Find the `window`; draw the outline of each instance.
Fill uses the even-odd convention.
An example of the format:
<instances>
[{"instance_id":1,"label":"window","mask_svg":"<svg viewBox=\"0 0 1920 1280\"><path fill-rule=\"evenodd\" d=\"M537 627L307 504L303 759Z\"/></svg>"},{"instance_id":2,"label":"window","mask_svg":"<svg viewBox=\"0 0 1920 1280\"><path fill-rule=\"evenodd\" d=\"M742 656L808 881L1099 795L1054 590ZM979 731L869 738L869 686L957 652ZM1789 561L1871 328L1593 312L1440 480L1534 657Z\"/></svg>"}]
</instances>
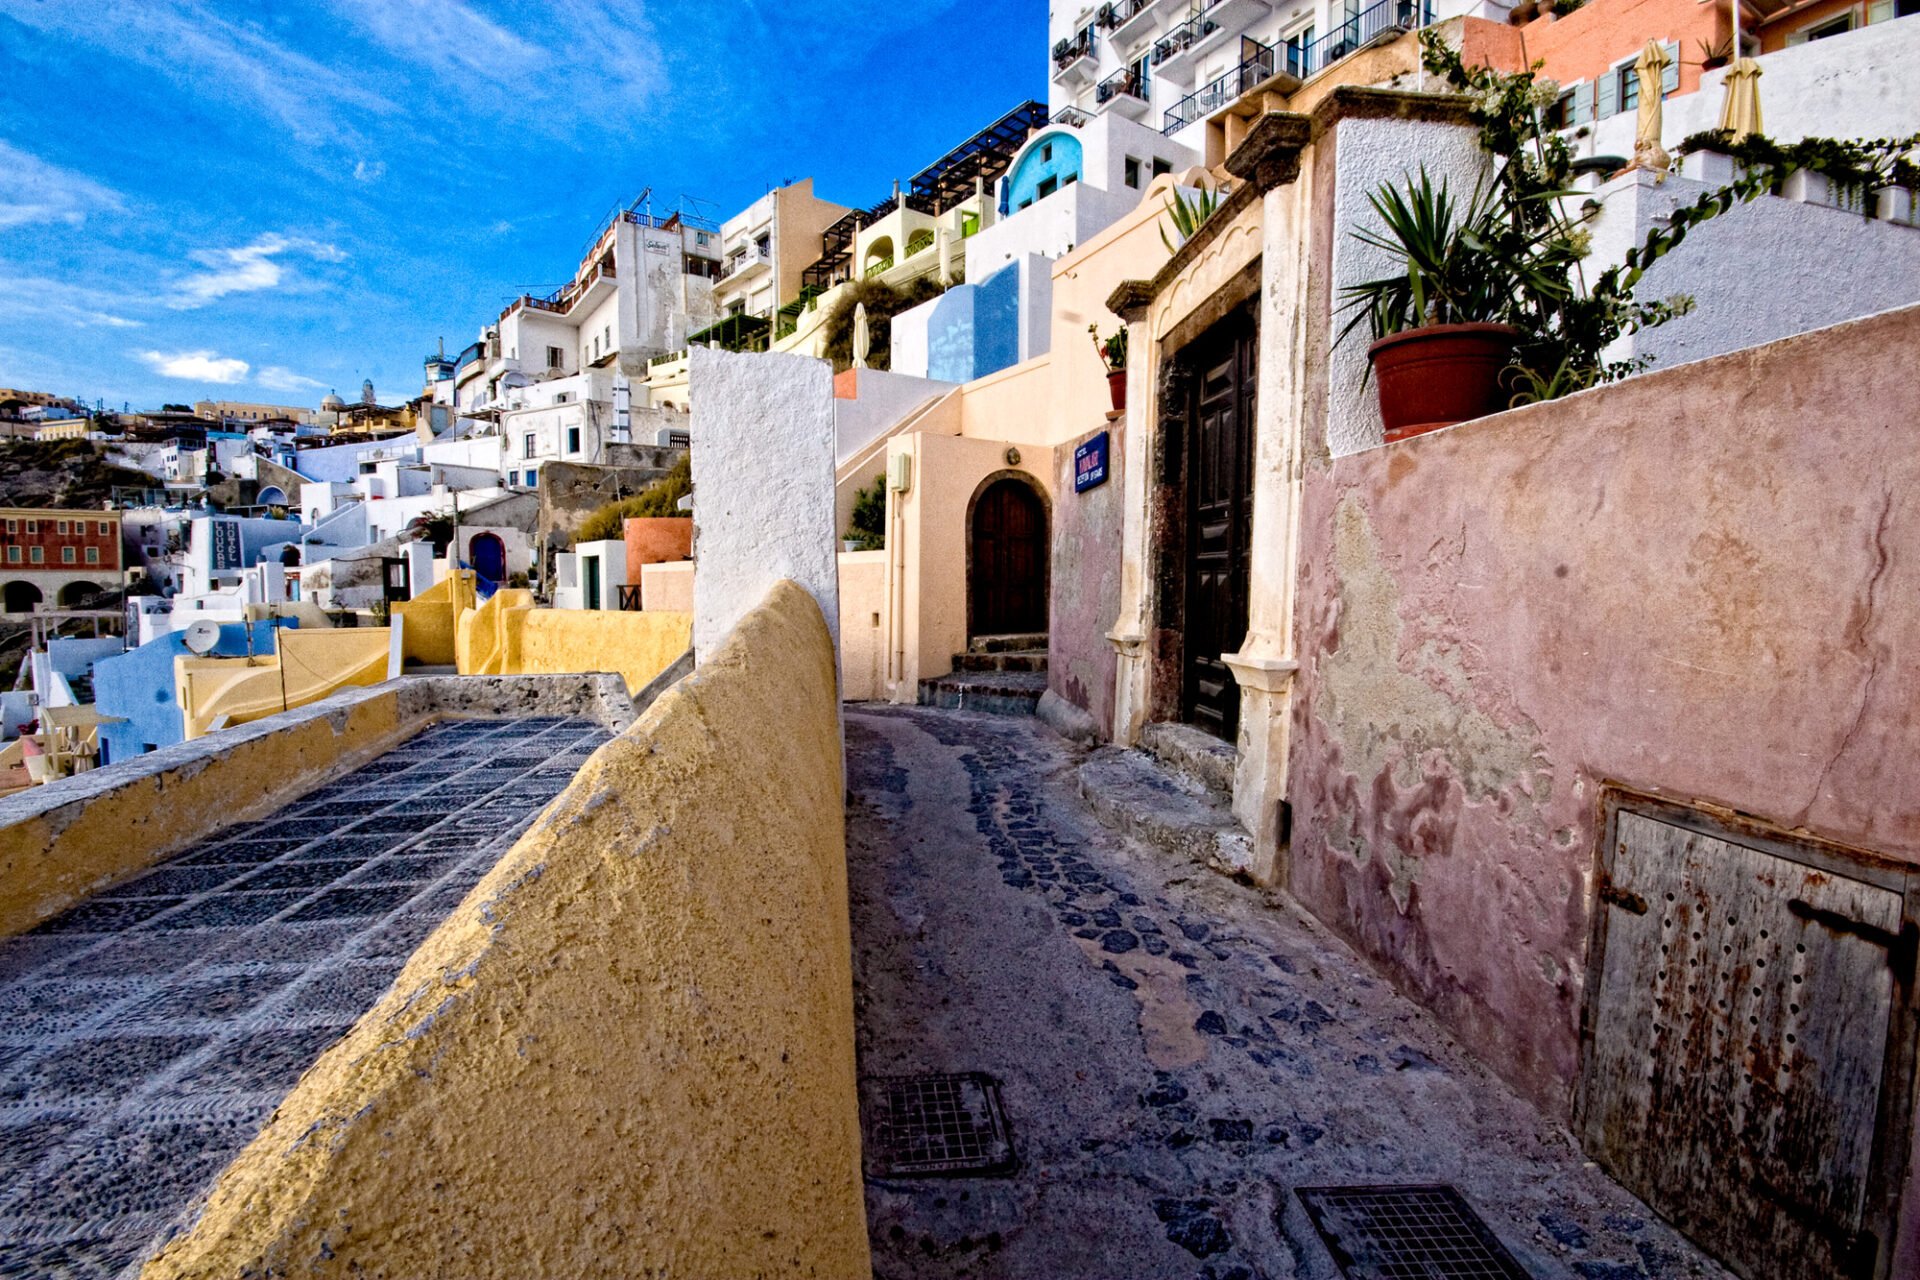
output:
<instances>
[{"instance_id":1,"label":"window","mask_svg":"<svg viewBox=\"0 0 1920 1280\"><path fill-rule=\"evenodd\" d=\"M1153 161L1151 170L1152 176L1157 177L1171 172L1171 162L1163 158L1155 157Z\"/></svg>"},{"instance_id":2,"label":"window","mask_svg":"<svg viewBox=\"0 0 1920 1280\"><path fill-rule=\"evenodd\" d=\"M1136 157L1126 156L1124 163L1124 184L1130 188L1138 188L1140 176L1140 162Z\"/></svg>"},{"instance_id":3,"label":"window","mask_svg":"<svg viewBox=\"0 0 1920 1280\"><path fill-rule=\"evenodd\" d=\"M577 427L569 427L567 431L567 448L569 453L578 453L581 448L581 430Z\"/></svg>"},{"instance_id":4,"label":"window","mask_svg":"<svg viewBox=\"0 0 1920 1280\"><path fill-rule=\"evenodd\" d=\"M1561 94L1544 112L1544 126L1550 130L1560 130L1569 127L1573 122L1574 90L1570 89Z\"/></svg>"},{"instance_id":5,"label":"window","mask_svg":"<svg viewBox=\"0 0 1920 1280\"><path fill-rule=\"evenodd\" d=\"M559 370L564 368L564 352L560 347L548 346L547 351L547 367L551 370Z\"/></svg>"},{"instance_id":6,"label":"window","mask_svg":"<svg viewBox=\"0 0 1920 1280\"><path fill-rule=\"evenodd\" d=\"M1312 70L1305 65L1309 50L1313 44L1315 35L1315 28L1313 24L1309 24L1300 30L1286 37L1285 43L1287 50L1287 69L1294 74L1304 76Z\"/></svg>"},{"instance_id":7,"label":"window","mask_svg":"<svg viewBox=\"0 0 1920 1280\"><path fill-rule=\"evenodd\" d=\"M1828 21L1808 28L1806 32L1806 40L1816 40L1844 34L1853 29L1853 14L1849 12L1840 15Z\"/></svg>"},{"instance_id":8,"label":"window","mask_svg":"<svg viewBox=\"0 0 1920 1280\"><path fill-rule=\"evenodd\" d=\"M75 563L76 559L75 548L68 546L61 548L61 557L62 563L69 564Z\"/></svg>"},{"instance_id":9,"label":"window","mask_svg":"<svg viewBox=\"0 0 1920 1280\"><path fill-rule=\"evenodd\" d=\"M26 527L25 532L29 535L34 535L38 533L38 520L30 519L26 521Z\"/></svg>"},{"instance_id":10,"label":"window","mask_svg":"<svg viewBox=\"0 0 1920 1280\"><path fill-rule=\"evenodd\" d=\"M530 469L525 472L525 482L527 487L537 487L537 478L538 474L537 470Z\"/></svg>"},{"instance_id":11,"label":"window","mask_svg":"<svg viewBox=\"0 0 1920 1280\"><path fill-rule=\"evenodd\" d=\"M1036 188L1036 199L1043 199L1052 194L1058 189L1058 180L1053 177L1048 177L1039 183Z\"/></svg>"},{"instance_id":12,"label":"window","mask_svg":"<svg viewBox=\"0 0 1920 1280\"><path fill-rule=\"evenodd\" d=\"M18 520L11 518L5 520L5 529L8 534L14 534L18 532Z\"/></svg>"},{"instance_id":13,"label":"window","mask_svg":"<svg viewBox=\"0 0 1920 1280\"><path fill-rule=\"evenodd\" d=\"M104 538L110 534L109 523L105 521L98 521L96 524L96 534Z\"/></svg>"},{"instance_id":14,"label":"window","mask_svg":"<svg viewBox=\"0 0 1920 1280\"><path fill-rule=\"evenodd\" d=\"M613 346L611 339L611 328L609 324L603 330L603 338L605 343L606 349L611 350Z\"/></svg>"},{"instance_id":15,"label":"window","mask_svg":"<svg viewBox=\"0 0 1920 1280\"><path fill-rule=\"evenodd\" d=\"M19 546L9 546L6 550L7 563L16 564L20 563L22 550Z\"/></svg>"},{"instance_id":16,"label":"window","mask_svg":"<svg viewBox=\"0 0 1920 1280\"><path fill-rule=\"evenodd\" d=\"M85 562L91 565L96 565L100 563L100 549L97 547L89 547L85 549Z\"/></svg>"},{"instance_id":17,"label":"window","mask_svg":"<svg viewBox=\"0 0 1920 1280\"><path fill-rule=\"evenodd\" d=\"M60 520L56 522L56 531L57 535L62 536L70 535L70 526L68 520Z\"/></svg>"},{"instance_id":18,"label":"window","mask_svg":"<svg viewBox=\"0 0 1920 1280\"><path fill-rule=\"evenodd\" d=\"M1615 72L1618 82L1618 94L1619 110L1623 112L1635 110L1638 104L1639 78L1633 66L1629 64L1620 68Z\"/></svg>"},{"instance_id":19,"label":"window","mask_svg":"<svg viewBox=\"0 0 1920 1280\"><path fill-rule=\"evenodd\" d=\"M709 244L709 234L704 231L696 231L695 236L696 246L705 246Z\"/></svg>"},{"instance_id":20,"label":"window","mask_svg":"<svg viewBox=\"0 0 1920 1280\"><path fill-rule=\"evenodd\" d=\"M1041 149L1041 162L1049 162L1052 158L1052 143L1044 143Z\"/></svg>"},{"instance_id":21,"label":"window","mask_svg":"<svg viewBox=\"0 0 1920 1280\"><path fill-rule=\"evenodd\" d=\"M527 434L523 436L523 459L532 459L535 455L535 436L532 434Z\"/></svg>"},{"instance_id":22,"label":"window","mask_svg":"<svg viewBox=\"0 0 1920 1280\"><path fill-rule=\"evenodd\" d=\"M44 560L44 548L35 546L30 549L29 559L31 563L42 563Z\"/></svg>"}]
</instances>

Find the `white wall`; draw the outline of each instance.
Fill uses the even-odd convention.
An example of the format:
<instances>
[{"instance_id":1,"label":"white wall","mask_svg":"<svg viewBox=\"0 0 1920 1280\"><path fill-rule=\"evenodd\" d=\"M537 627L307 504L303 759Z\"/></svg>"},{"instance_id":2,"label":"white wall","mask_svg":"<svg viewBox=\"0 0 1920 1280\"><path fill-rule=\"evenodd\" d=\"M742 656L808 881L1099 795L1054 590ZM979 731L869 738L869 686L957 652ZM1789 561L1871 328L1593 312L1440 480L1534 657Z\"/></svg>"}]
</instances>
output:
<instances>
[{"instance_id":1,"label":"white wall","mask_svg":"<svg viewBox=\"0 0 1920 1280\"><path fill-rule=\"evenodd\" d=\"M1683 294L1693 296L1696 310L1665 325L1623 338L1608 354L1612 360L1651 355L1657 368L1700 359L1920 301L1920 227L1866 219L1854 211L1765 195L1691 229L1682 243L1652 265L1635 292L1643 301ZM1604 206L1594 223L1593 270L1614 264L1675 208L1721 186L1670 175L1662 182L1638 170L1611 181L1593 194Z\"/></svg>"},{"instance_id":2,"label":"white wall","mask_svg":"<svg viewBox=\"0 0 1920 1280\"><path fill-rule=\"evenodd\" d=\"M857 399L833 399L836 465L841 464L866 445L924 405L951 390L956 384L904 373L903 371L858 370L856 381ZM924 370L925 315L920 320L921 366ZM891 347L898 363L900 329L895 327ZM902 317L895 317L896 327Z\"/></svg>"},{"instance_id":3,"label":"white wall","mask_svg":"<svg viewBox=\"0 0 1920 1280\"><path fill-rule=\"evenodd\" d=\"M713 651L742 616L759 605L776 582L791 578L814 596L837 643L838 601L835 508L834 422L831 367L824 361L780 353L746 355L696 347L690 354L696 575L693 644L701 660Z\"/></svg>"}]
</instances>

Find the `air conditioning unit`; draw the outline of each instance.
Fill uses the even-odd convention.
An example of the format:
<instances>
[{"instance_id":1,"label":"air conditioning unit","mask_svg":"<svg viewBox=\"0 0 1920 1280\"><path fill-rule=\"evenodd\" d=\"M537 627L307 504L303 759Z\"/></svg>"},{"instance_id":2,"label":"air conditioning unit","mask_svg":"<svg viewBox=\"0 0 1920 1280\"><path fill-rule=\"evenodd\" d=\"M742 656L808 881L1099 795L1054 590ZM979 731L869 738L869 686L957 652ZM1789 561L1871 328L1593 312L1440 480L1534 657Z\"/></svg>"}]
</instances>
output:
<instances>
[{"instance_id":1,"label":"air conditioning unit","mask_svg":"<svg viewBox=\"0 0 1920 1280\"><path fill-rule=\"evenodd\" d=\"M685 448L690 447L690 436L688 430L675 428L662 428L656 432L656 445L663 447L676 447Z\"/></svg>"}]
</instances>

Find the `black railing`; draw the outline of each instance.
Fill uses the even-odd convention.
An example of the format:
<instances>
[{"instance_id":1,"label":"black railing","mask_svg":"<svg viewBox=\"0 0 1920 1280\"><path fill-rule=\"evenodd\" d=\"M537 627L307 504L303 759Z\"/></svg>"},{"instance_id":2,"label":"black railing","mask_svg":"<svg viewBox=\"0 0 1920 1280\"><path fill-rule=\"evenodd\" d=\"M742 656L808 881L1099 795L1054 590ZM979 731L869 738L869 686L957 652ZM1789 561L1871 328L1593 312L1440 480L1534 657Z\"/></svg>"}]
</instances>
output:
<instances>
[{"instance_id":1,"label":"black railing","mask_svg":"<svg viewBox=\"0 0 1920 1280\"><path fill-rule=\"evenodd\" d=\"M1233 70L1179 101L1165 112L1163 132L1169 135L1206 116L1229 105L1258 84L1274 75L1278 64L1275 48L1258 45L1258 50Z\"/></svg>"},{"instance_id":2,"label":"black railing","mask_svg":"<svg viewBox=\"0 0 1920 1280\"><path fill-rule=\"evenodd\" d=\"M1203 13L1195 16L1171 29L1154 45L1153 60L1156 65L1186 50L1203 37L1219 29L1218 23Z\"/></svg>"},{"instance_id":3,"label":"black railing","mask_svg":"<svg viewBox=\"0 0 1920 1280\"><path fill-rule=\"evenodd\" d=\"M1397 34L1427 25L1432 21L1430 0L1378 0L1309 44L1303 45L1288 44L1285 48L1288 72L1303 79L1318 73L1333 63L1370 43L1383 34Z\"/></svg>"},{"instance_id":4,"label":"black railing","mask_svg":"<svg viewBox=\"0 0 1920 1280\"><path fill-rule=\"evenodd\" d=\"M1052 50L1054 64L1057 70L1062 69L1081 58L1092 56L1093 42L1091 31L1084 31L1071 39L1064 39L1056 43Z\"/></svg>"},{"instance_id":5,"label":"black railing","mask_svg":"<svg viewBox=\"0 0 1920 1280\"><path fill-rule=\"evenodd\" d=\"M620 611L641 611L642 607L641 598L641 588L639 584L617 586L617 606Z\"/></svg>"},{"instance_id":6,"label":"black railing","mask_svg":"<svg viewBox=\"0 0 1920 1280\"><path fill-rule=\"evenodd\" d=\"M1095 25L1106 30L1111 30L1125 24L1151 7L1157 0L1115 0L1111 3L1103 4L1098 11L1095 18Z\"/></svg>"},{"instance_id":7,"label":"black railing","mask_svg":"<svg viewBox=\"0 0 1920 1280\"><path fill-rule=\"evenodd\" d=\"M1099 83L1096 89L1096 103L1105 104L1118 97L1127 96L1143 102L1148 100L1143 76L1139 70L1134 68L1123 68Z\"/></svg>"}]
</instances>

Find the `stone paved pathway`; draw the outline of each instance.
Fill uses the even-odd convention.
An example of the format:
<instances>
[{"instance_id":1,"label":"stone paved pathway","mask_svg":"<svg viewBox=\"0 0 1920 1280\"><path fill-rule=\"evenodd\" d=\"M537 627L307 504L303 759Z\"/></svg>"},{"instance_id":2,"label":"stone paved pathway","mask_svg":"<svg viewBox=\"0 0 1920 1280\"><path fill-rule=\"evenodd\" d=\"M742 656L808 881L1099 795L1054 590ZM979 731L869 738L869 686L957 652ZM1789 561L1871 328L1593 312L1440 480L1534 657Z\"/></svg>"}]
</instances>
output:
<instances>
[{"instance_id":1,"label":"stone paved pathway","mask_svg":"<svg viewBox=\"0 0 1920 1280\"><path fill-rule=\"evenodd\" d=\"M174 1219L256 1133L303 1071L385 992L404 962L609 735L591 721L551 718L441 724L267 819L227 830L142 876L71 910L28 935L0 942L0 1277L103 1277L132 1271Z\"/></svg>"},{"instance_id":2,"label":"stone paved pathway","mask_svg":"<svg viewBox=\"0 0 1920 1280\"><path fill-rule=\"evenodd\" d=\"M861 1075L985 1071L1000 1079L1020 1167L1011 1177L867 1182L877 1277L1195 1277L1207 1280L1338 1276L1292 1189L1327 1184L1452 1183L1534 1277L1629 1280L1725 1275L1583 1158L1566 1131L1525 1104L1303 913L1203 869L1177 864L1096 824L1073 787L1076 750L1032 720L904 708L857 710L848 715L850 865Z\"/></svg>"}]
</instances>

